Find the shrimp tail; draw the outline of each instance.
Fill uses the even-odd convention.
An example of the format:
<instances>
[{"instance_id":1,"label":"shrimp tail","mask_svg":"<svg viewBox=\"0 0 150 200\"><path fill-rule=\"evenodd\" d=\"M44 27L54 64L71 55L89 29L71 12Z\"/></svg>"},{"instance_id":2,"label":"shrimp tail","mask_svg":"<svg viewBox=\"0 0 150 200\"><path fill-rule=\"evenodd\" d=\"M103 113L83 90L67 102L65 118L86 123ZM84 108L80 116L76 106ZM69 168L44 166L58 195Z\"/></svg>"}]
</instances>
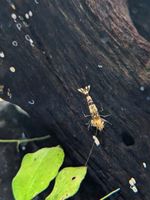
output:
<instances>
[{"instance_id":1,"label":"shrimp tail","mask_svg":"<svg viewBox=\"0 0 150 200\"><path fill-rule=\"evenodd\" d=\"M88 95L90 90L90 85L89 85L84 88L79 88L78 91L85 95Z\"/></svg>"}]
</instances>

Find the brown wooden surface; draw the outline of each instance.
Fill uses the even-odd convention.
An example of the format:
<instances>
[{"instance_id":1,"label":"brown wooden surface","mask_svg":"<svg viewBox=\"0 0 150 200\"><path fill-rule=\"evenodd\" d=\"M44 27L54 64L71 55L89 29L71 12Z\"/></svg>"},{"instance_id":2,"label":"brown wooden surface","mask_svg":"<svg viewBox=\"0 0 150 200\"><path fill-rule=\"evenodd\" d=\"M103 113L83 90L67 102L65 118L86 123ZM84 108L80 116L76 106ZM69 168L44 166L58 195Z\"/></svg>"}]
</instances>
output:
<instances>
[{"instance_id":1,"label":"brown wooden surface","mask_svg":"<svg viewBox=\"0 0 150 200\"><path fill-rule=\"evenodd\" d=\"M11 8L11 1L2 0L0 8L0 47L6 56L0 59L0 83L5 86L3 98L19 105L30 114L31 118L40 124L43 129L43 136L45 129L48 130L52 140L49 145L56 143L60 144L64 149L71 165L82 165L85 163L93 141L91 136L95 133L94 129L87 130L85 123L89 120L84 118L82 112L89 114L84 96L77 91L78 87L83 87L87 85L91 85L91 95L100 111L102 106L104 110L103 114L111 114L108 120L112 125L107 124L104 131L97 136L102 142L100 147L95 147L92 155L88 164L89 179L92 183L85 180L85 184L78 195L73 199L85 199L93 200L119 187L121 188L120 196L117 197L118 200L150 200L150 179L149 160L150 154L149 150L150 146L149 140L150 120L150 76L149 72L150 64L150 43L142 36L138 32L130 17L128 5L131 9L136 7L135 0L130 6L126 0L52 0L38 0L38 5L35 1L27 0L15 0L16 11ZM129 187L128 181L132 176L136 179L139 192L135 195ZM30 9L34 15L29 19L24 19L25 26L18 16L24 16ZM29 34L34 43L34 48L24 37ZM11 17L12 12L17 14L17 22L15 22ZM16 23L23 24L20 32L16 27ZM9 87L12 95L11 99L6 95ZM13 73L8 69L12 66L17 70ZM15 47L11 43L16 40L19 46ZM143 162L147 162L147 168L143 169ZM41 129L40 134L34 133L30 136L41 135ZM144 1L143 4L148 5L148 1ZM34 105L29 103L34 99ZM145 24L148 26L147 22L145 17Z\"/></svg>"}]
</instances>

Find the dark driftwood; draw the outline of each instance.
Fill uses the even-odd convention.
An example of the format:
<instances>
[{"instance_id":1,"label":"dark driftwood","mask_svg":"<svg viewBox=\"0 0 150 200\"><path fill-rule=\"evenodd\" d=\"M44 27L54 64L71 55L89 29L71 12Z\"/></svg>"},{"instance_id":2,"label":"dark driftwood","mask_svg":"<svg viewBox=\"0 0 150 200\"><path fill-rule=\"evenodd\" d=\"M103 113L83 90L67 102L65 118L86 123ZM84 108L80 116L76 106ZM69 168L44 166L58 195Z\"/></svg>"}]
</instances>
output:
<instances>
[{"instance_id":1,"label":"dark driftwood","mask_svg":"<svg viewBox=\"0 0 150 200\"><path fill-rule=\"evenodd\" d=\"M149 141L150 115L149 96L150 90L149 86L150 80L149 70L150 64L150 44L139 34L130 17L127 1L123 0L51 0L34 1L28 0L15 0L16 11L11 6L11 1L2 0L0 8L1 29L0 30L0 45L2 50L5 54L5 58L1 58L0 77L1 84L5 86L4 91L3 98L19 105L30 114L31 118L37 121L43 128L43 135L46 128L54 142L61 145L65 151L71 165L82 165L85 163L93 141L91 136L95 133L94 129L87 130L85 123L89 120L83 117L82 111L88 114L88 111L85 99L76 89L82 86L91 85L91 95L99 109L104 108L104 114L111 114L110 121L113 125L106 125L105 130L97 136L101 141L102 145L94 148L93 153L89 161L88 166L89 179L94 183L86 183L81 190L82 194L78 194L74 199L98 199L101 195L109 192L116 188L121 187L121 192L118 198L120 200L134 199L139 200L149 200L150 196L149 185L150 187L149 170L149 151L150 145ZM139 191L136 195L130 190L128 181L132 176L136 179ZM15 23L10 14L15 12L17 16L24 16L30 9L34 15L29 19L17 19ZM30 36L34 43L34 48L25 38L26 33ZM16 27L17 22L23 26L20 32ZM9 69L12 65L16 68L16 72L12 73ZM11 100L7 95L8 87L12 95ZM12 41L17 41L18 47L12 45ZM148 168L143 168L143 162L147 163ZM30 136L39 135L35 133ZM54 144L50 141L49 145Z\"/></svg>"}]
</instances>

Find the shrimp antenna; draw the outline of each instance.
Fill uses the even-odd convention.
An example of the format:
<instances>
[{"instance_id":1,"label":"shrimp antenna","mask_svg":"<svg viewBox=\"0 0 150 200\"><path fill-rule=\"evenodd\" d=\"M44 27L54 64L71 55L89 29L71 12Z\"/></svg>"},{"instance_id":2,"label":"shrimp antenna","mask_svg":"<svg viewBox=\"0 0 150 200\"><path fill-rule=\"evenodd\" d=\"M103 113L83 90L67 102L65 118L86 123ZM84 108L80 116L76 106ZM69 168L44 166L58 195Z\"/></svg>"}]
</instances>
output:
<instances>
[{"instance_id":1,"label":"shrimp antenna","mask_svg":"<svg viewBox=\"0 0 150 200\"><path fill-rule=\"evenodd\" d=\"M85 163L85 166L87 166L89 160L92 154L95 142L96 141L93 141L90 151L88 155L88 157ZM98 130L96 129L95 137L96 135L97 137Z\"/></svg>"}]
</instances>

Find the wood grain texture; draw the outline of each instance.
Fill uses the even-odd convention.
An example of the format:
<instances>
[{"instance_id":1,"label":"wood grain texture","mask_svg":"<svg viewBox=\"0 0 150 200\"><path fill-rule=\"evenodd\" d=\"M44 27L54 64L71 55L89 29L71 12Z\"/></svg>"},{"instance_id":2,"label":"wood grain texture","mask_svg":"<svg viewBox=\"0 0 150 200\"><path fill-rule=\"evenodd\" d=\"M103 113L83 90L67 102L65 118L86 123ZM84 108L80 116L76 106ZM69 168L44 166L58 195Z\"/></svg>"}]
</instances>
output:
<instances>
[{"instance_id":1,"label":"wood grain texture","mask_svg":"<svg viewBox=\"0 0 150 200\"><path fill-rule=\"evenodd\" d=\"M38 4L30 0L15 0L16 11L11 8L11 1L1 0L0 17L1 21L0 30L0 43L1 51L5 52L5 57L0 60L0 81L5 87L3 98L19 105L30 114L31 118L35 119L49 130L49 134L65 149L67 155L72 162L72 165L83 165L87 158L93 141L92 136L96 131L93 129L87 130L85 123L89 120L84 118L82 112L88 115L88 110L85 99L76 89L87 85L91 85L91 89L90 94L99 109L104 108L103 114L111 114L109 120L112 125L107 124L104 131L97 136L103 144L99 147L95 146L90 160L88 164L89 172L91 180L95 182L95 188L99 187L99 191L95 189L96 195L102 191L108 193L114 189L120 187L121 189L119 200L133 199L140 200L149 200L150 196L150 182L149 178L150 172L148 168L144 169L142 163L145 162L150 165L149 154L150 105L149 69L150 57L150 43L143 37L139 34L130 17L127 1L123 0L68 0L63 1L59 0L38 0ZM136 179L139 191L136 195L130 190L128 181L132 176ZM27 19L23 16L31 10L34 16ZM24 38L28 34L33 41L34 47ZM23 25L20 32L16 27L17 22ZM9 87L12 94L12 99L8 98L7 93ZM16 23L11 17L12 12L17 15ZM88 198L85 193L83 199L93 199L93 194L88 196ZM14 74L8 69L13 65L16 70ZM16 40L19 46L15 47L11 43ZM80 199L80 194L74 199ZM93 186L86 184L89 189ZM18 19L22 15L25 19ZM34 104L30 103L34 100Z\"/></svg>"}]
</instances>

